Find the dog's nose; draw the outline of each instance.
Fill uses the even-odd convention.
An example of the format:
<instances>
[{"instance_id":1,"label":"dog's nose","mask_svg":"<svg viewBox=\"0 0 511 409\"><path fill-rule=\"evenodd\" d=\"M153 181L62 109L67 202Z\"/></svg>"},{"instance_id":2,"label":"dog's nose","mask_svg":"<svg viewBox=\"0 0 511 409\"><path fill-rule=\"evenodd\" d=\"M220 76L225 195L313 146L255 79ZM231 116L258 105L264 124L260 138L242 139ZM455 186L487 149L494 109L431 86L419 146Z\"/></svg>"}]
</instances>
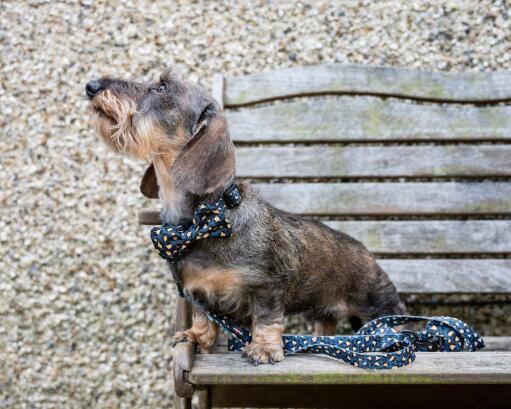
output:
<instances>
[{"instance_id":1,"label":"dog's nose","mask_svg":"<svg viewBox=\"0 0 511 409\"><path fill-rule=\"evenodd\" d=\"M87 83L85 89L86 89L86 93L89 99L91 99L98 93L103 89L102 83L98 80L94 80Z\"/></svg>"}]
</instances>

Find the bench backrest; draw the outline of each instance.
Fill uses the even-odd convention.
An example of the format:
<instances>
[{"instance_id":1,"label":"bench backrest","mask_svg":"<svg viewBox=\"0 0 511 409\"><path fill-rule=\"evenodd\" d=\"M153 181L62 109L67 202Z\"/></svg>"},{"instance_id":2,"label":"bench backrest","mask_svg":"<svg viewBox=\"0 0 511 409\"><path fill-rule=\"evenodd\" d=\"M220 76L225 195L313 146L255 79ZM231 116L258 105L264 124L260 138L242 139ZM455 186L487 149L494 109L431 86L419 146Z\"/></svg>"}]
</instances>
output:
<instances>
[{"instance_id":1,"label":"bench backrest","mask_svg":"<svg viewBox=\"0 0 511 409\"><path fill-rule=\"evenodd\" d=\"M237 146L237 175L255 183L264 197L281 209L314 216L362 241L377 256L402 293L511 293L511 283L511 233L511 72L454 74L388 68L333 65L287 69L240 77L215 76L213 94L225 108L232 138ZM141 215L142 221L150 221L150 212Z\"/></svg>"}]
</instances>

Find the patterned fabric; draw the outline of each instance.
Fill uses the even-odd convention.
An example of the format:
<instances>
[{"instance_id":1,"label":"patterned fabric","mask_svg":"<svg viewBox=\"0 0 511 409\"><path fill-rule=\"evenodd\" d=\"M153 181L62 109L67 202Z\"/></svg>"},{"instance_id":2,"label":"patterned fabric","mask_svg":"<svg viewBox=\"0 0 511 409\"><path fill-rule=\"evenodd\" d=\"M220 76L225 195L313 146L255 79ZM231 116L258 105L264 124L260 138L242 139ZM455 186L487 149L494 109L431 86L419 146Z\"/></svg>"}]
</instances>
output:
<instances>
[{"instance_id":1,"label":"patterned fabric","mask_svg":"<svg viewBox=\"0 0 511 409\"><path fill-rule=\"evenodd\" d=\"M241 201L241 195L236 185L232 185L217 202L204 202L195 210L193 218L190 222L177 225L165 224L159 227L156 227L151 230L151 239L155 248L161 257L169 261L174 263L183 258L189 250L193 242L210 237L214 238L219 237L229 237L232 232L232 224L225 218L225 209L237 206Z\"/></svg>"}]
</instances>

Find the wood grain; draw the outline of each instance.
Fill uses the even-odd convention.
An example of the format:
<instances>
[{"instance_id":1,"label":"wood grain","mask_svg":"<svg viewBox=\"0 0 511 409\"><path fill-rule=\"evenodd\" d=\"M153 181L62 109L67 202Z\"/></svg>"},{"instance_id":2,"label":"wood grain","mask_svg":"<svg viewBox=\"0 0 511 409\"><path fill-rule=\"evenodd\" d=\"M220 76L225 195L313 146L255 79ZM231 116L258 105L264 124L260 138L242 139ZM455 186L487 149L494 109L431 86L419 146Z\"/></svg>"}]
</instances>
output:
<instances>
[{"instance_id":1,"label":"wood grain","mask_svg":"<svg viewBox=\"0 0 511 409\"><path fill-rule=\"evenodd\" d=\"M511 259L382 259L377 262L386 271L400 293L451 294L478 294L485 293L492 294L496 293L507 294L511 293Z\"/></svg>"},{"instance_id":2,"label":"wood grain","mask_svg":"<svg viewBox=\"0 0 511 409\"><path fill-rule=\"evenodd\" d=\"M443 141L508 140L511 138L511 106L478 107L472 106L454 106L417 104L398 100L383 100L379 98L367 96L343 96L334 98L319 98L291 101L275 105L240 109L235 111L229 110L226 113L232 138L236 142L261 142L296 141L300 142L335 141L349 142L362 141Z\"/></svg>"},{"instance_id":3,"label":"wood grain","mask_svg":"<svg viewBox=\"0 0 511 409\"><path fill-rule=\"evenodd\" d=\"M424 177L511 176L511 145L475 145L423 146L381 146L377 147L365 146L340 146L324 145L320 146L296 147L280 146L240 147L236 148L237 176L255 178L259 177L278 178L288 177L307 178L330 177Z\"/></svg>"},{"instance_id":4,"label":"wood grain","mask_svg":"<svg viewBox=\"0 0 511 409\"><path fill-rule=\"evenodd\" d=\"M451 182L447 183L336 183L258 184L254 185L265 199L275 206L287 211L308 215L358 215L362 216L373 215L472 215L501 214L506 215L511 213L511 184L506 182L486 183ZM154 207L140 210L139 219L140 224L159 224L159 210Z\"/></svg>"},{"instance_id":5,"label":"wood grain","mask_svg":"<svg viewBox=\"0 0 511 409\"><path fill-rule=\"evenodd\" d=\"M198 354L195 358L189 380L196 385L207 384L397 384L511 384L511 352L479 352L475 353L462 352L458 353L418 353L417 359L412 365L387 371L374 371L362 370L330 358L316 355L294 355L275 365L253 366L241 358L239 354Z\"/></svg>"},{"instance_id":6,"label":"wood grain","mask_svg":"<svg viewBox=\"0 0 511 409\"><path fill-rule=\"evenodd\" d=\"M176 301L176 316L175 320L176 324L176 332L185 330L191 327L192 323L192 306L184 298L178 297Z\"/></svg>"},{"instance_id":7,"label":"wood grain","mask_svg":"<svg viewBox=\"0 0 511 409\"><path fill-rule=\"evenodd\" d=\"M298 67L271 71L239 77L230 77L226 79L227 83L225 101L227 106L236 106L256 103L273 99L308 94L341 93L352 94L368 94L430 100L446 102L495 102L511 99L511 73L506 71L487 73L477 73L473 72L459 73L436 72L373 66L331 65L319 65L321 66Z\"/></svg>"},{"instance_id":8,"label":"wood grain","mask_svg":"<svg viewBox=\"0 0 511 409\"><path fill-rule=\"evenodd\" d=\"M511 336L486 336L482 338L484 338L485 346L484 351L506 351L511 352Z\"/></svg>"},{"instance_id":9,"label":"wood grain","mask_svg":"<svg viewBox=\"0 0 511 409\"><path fill-rule=\"evenodd\" d=\"M219 104L222 109L224 108L224 78L222 74L215 74L213 80L212 89L211 93L213 97Z\"/></svg>"},{"instance_id":10,"label":"wood grain","mask_svg":"<svg viewBox=\"0 0 511 409\"><path fill-rule=\"evenodd\" d=\"M195 389L193 384L189 383L185 378L191 369L194 361L195 351L195 345L189 342L183 342L177 344L174 349L173 355L174 371L174 388L176 395L181 398L191 398Z\"/></svg>"},{"instance_id":11,"label":"wood grain","mask_svg":"<svg viewBox=\"0 0 511 409\"><path fill-rule=\"evenodd\" d=\"M511 220L478 220L456 221L433 221L324 221L327 225L337 230L344 232L362 242L370 251L380 254L453 254L483 253L487 254L496 253L511 253Z\"/></svg>"},{"instance_id":12,"label":"wood grain","mask_svg":"<svg viewBox=\"0 0 511 409\"><path fill-rule=\"evenodd\" d=\"M265 199L277 207L290 212L312 215L456 215L511 214L511 183L500 182L490 183L448 182L450 183L329 183L265 184L259 184L255 185Z\"/></svg>"},{"instance_id":13,"label":"wood grain","mask_svg":"<svg viewBox=\"0 0 511 409\"><path fill-rule=\"evenodd\" d=\"M434 221L325 221L324 223L332 228L343 232L359 240L371 251L378 254L456 254L490 254L511 253L511 220L478 220L456 221ZM140 223L151 225L161 224L159 209L142 209L139 213Z\"/></svg>"}]
</instances>

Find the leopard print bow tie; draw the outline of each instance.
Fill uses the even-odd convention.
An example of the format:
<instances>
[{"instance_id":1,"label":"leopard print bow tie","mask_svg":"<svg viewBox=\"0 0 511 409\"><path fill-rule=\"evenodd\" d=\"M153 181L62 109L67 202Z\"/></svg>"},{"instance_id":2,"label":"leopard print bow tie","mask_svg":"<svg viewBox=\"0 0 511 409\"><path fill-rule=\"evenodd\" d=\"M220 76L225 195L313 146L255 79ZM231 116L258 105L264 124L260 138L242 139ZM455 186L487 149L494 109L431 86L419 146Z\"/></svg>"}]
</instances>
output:
<instances>
[{"instance_id":1,"label":"leopard print bow tie","mask_svg":"<svg viewBox=\"0 0 511 409\"><path fill-rule=\"evenodd\" d=\"M226 219L225 212L226 208L232 208L238 205L241 201L241 195L236 185L233 185L224 193L223 197L216 202L204 202L195 210L192 221L178 225L166 224L158 227L154 227L151 231L151 239L155 248L161 257L171 262L176 262L184 257L190 249L192 242L211 237L229 237L232 233L232 224Z\"/></svg>"}]
</instances>

